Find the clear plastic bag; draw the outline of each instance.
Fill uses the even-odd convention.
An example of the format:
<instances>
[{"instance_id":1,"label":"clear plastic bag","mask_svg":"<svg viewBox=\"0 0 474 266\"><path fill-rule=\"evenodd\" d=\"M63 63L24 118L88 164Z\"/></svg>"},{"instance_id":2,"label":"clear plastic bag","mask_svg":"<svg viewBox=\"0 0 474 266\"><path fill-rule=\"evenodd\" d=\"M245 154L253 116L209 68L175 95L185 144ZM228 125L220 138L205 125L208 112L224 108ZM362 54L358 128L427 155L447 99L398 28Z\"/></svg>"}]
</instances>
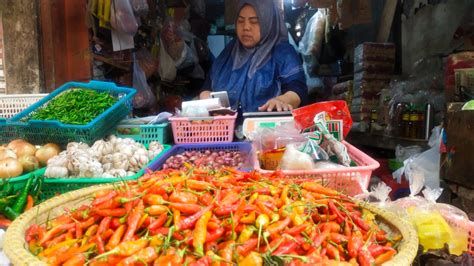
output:
<instances>
[{"instance_id":1,"label":"clear plastic bag","mask_svg":"<svg viewBox=\"0 0 474 266\"><path fill-rule=\"evenodd\" d=\"M299 44L299 52L305 56L311 55L315 56L319 56L324 38L326 23L326 16L322 8L318 10L311 18L308 22L305 32Z\"/></svg>"},{"instance_id":2,"label":"clear plastic bag","mask_svg":"<svg viewBox=\"0 0 474 266\"><path fill-rule=\"evenodd\" d=\"M148 85L146 76L144 72L141 68L137 59L136 60L135 53L133 55L134 62L133 65L133 87L137 90L137 94L133 97L133 107L139 109L152 107L156 102L156 98Z\"/></svg>"},{"instance_id":3,"label":"clear plastic bag","mask_svg":"<svg viewBox=\"0 0 474 266\"><path fill-rule=\"evenodd\" d=\"M133 11L137 16L145 16L147 15L149 11L149 7L147 1L148 0L131 0L131 3Z\"/></svg>"},{"instance_id":4,"label":"clear plastic bag","mask_svg":"<svg viewBox=\"0 0 474 266\"><path fill-rule=\"evenodd\" d=\"M115 12L111 14L111 21L110 21L112 28L119 32L130 35L135 35L137 31L139 26L134 14L130 0L113 0L113 9Z\"/></svg>"}]
</instances>

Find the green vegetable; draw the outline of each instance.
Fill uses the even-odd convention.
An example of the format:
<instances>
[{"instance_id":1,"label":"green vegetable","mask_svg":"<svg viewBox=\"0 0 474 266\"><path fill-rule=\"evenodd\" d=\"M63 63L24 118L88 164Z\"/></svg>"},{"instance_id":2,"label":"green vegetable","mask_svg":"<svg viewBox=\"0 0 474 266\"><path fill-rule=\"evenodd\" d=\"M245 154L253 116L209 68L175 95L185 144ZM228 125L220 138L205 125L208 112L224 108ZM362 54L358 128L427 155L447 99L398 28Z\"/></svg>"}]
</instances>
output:
<instances>
[{"instance_id":1,"label":"green vegetable","mask_svg":"<svg viewBox=\"0 0 474 266\"><path fill-rule=\"evenodd\" d=\"M27 197L31 188L33 184L39 178L35 177L37 178L29 178L25 186L22 190L19 196L15 201L11 208L15 213L22 213L25 207L27 199Z\"/></svg>"},{"instance_id":2,"label":"green vegetable","mask_svg":"<svg viewBox=\"0 0 474 266\"><path fill-rule=\"evenodd\" d=\"M117 100L106 92L100 92L92 90L75 88L65 92L55 97L45 106L33 113L27 120L57 120L63 123L68 124L84 125L90 122L113 105Z\"/></svg>"}]
</instances>

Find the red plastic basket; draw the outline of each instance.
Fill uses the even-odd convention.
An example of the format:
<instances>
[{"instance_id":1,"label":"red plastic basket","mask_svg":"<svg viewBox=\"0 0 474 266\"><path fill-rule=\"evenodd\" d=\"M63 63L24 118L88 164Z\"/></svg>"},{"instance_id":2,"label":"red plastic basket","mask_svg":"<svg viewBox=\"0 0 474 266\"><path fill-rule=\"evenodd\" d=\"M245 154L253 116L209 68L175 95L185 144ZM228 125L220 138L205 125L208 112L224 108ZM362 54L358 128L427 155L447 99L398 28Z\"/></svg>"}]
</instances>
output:
<instances>
[{"instance_id":1,"label":"red plastic basket","mask_svg":"<svg viewBox=\"0 0 474 266\"><path fill-rule=\"evenodd\" d=\"M295 170L283 170L281 171L285 176L297 178L307 178L321 180L329 187L347 194L347 195L354 196L361 193L368 188L372 172L374 170L379 167L379 163L364 153L348 143L344 141L343 142L346 147L351 158L357 165L356 167L350 167L338 169ZM258 156L255 156L254 163L254 169L263 173L270 173L271 171L261 169Z\"/></svg>"},{"instance_id":2,"label":"red plastic basket","mask_svg":"<svg viewBox=\"0 0 474 266\"><path fill-rule=\"evenodd\" d=\"M235 123L237 115L232 116L226 116L204 117L193 118L185 117L173 117L169 118L172 128L175 144L197 143L222 142L232 142L233 138Z\"/></svg>"}]
</instances>

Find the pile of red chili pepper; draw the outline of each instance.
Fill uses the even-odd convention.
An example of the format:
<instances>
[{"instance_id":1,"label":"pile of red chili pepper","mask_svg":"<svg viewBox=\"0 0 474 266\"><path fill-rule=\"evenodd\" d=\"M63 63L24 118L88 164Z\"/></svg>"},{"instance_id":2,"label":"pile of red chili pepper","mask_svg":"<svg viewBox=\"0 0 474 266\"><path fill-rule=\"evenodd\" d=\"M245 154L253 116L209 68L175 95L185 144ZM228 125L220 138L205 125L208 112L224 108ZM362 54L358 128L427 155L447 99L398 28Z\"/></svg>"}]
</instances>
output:
<instances>
[{"instance_id":1,"label":"pile of red chili pepper","mask_svg":"<svg viewBox=\"0 0 474 266\"><path fill-rule=\"evenodd\" d=\"M30 251L40 259L52 265L137 265L317 265L379 265L389 260L397 253L396 248L401 237L398 233L388 233L376 222L374 214L362 208L347 196L309 180L284 179L280 176L262 176L257 173L246 173L227 168L212 172L195 169L185 171L165 170L147 174L137 181L119 185L115 189L96 192L91 203L72 210L66 210L64 214L41 225L34 224L29 227L25 235Z\"/></svg>"}]
</instances>

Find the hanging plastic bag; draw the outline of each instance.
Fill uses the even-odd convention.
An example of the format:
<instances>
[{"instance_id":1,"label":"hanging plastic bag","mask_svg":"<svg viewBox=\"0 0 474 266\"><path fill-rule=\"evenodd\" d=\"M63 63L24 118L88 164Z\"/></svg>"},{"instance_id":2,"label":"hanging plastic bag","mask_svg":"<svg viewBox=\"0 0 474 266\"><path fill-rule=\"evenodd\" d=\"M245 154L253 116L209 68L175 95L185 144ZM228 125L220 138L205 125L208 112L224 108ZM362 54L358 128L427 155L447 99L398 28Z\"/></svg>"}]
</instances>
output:
<instances>
[{"instance_id":1,"label":"hanging plastic bag","mask_svg":"<svg viewBox=\"0 0 474 266\"><path fill-rule=\"evenodd\" d=\"M135 96L133 100L133 107L139 109L152 107L156 103L156 99L147 82L146 76L144 72L140 67L138 60L136 58L134 52L133 57L134 61L133 66L133 87L137 90L137 94Z\"/></svg>"},{"instance_id":2,"label":"hanging plastic bag","mask_svg":"<svg viewBox=\"0 0 474 266\"><path fill-rule=\"evenodd\" d=\"M305 32L299 44L299 49L300 53L306 56L312 55L318 57L321 51L321 49L324 38L326 23L326 17L325 13L322 8L318 10L311 18L308 22Z\"/></svg>"},{"instance_id":3,"label":"hanging plastic bag","mask_svg":"<svg viewBox=\"0 0 474 266\"><path fill-rule=\"evenodd\" d=\"M161 78L163 80L171 82L175 80L177 72L173 58L167 53L166 49L164 49L163 41L160 38L160 41L159 62L160 62L158 71Z\"/></svg>"},{"instance_id":4,"label":"hanging plastic bag","mask_svg":"<svg viewBox=\"0 0 474 266\"><path fill-rule=\"evenodd\" d=\"M138 16L145 16L147 15L149 11L149 7L147 1L148 0L131 0L131 3L134 14Z\"/></svg>"},{"instance_id":5,"label":"hanging plastic bag","mask_svg":"<svg viewBox=\"0 0 474 266\"><path fill-rule=\"evenodd\" d=\"M113 9L115 12L111 14L111 21L110 21L112 28L119 32L124 33L130 35L135 35L138 29L138 24L134 14L130 0L114 0L113 3L114 6Z\"/></svg>"}]
</instances>

